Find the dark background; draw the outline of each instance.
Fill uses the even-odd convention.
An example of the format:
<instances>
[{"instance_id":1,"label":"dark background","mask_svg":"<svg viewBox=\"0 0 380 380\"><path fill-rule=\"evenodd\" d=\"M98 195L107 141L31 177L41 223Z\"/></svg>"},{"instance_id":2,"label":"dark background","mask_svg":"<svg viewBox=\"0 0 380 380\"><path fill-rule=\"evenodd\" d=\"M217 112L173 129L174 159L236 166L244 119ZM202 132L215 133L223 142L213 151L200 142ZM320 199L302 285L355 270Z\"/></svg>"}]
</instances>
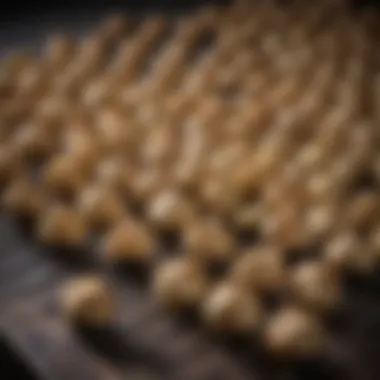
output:
<instances>
[{"instance_id":1,"label":"dark background","mask_svg":"<svg viewBox=\"0 0 380 380\"><path fill-rule=\"evenodd\" d=\"M13 349L9 343L0 335L0 371L1 377L5 380L9 380L13 379L18 380L39 380L34 375L34 371L26 365Z\"/></svg>"},{"instance_id":2,"label":"dark background","mask_svg":"<svg viewBox=\"0 0 380 380\"><path fill-rule=\"evenodd\" d=\"M73 11L80 9L81 10L90 9L91 11L95 9L126 9L130 10L132 8L139 9L148 7L151 8L160 8L164 9L173 8L187 8L206 3L228 3L232 0L131 0L110 0L106 1L98 0L61 0L51 1L37 0L26 2L19 0L11 1L7 0L2 3L3 5L0 15L0 22L8 21L28 14L35 14L42 11L52 11L57 12L69 9ZM349 0L354 7L373 6L380 6L380 0ZM276 0L283 3L291 1L292 0ZM304 0L307 1L318 1L316 0Z\"/></svg>"}]
</instances>

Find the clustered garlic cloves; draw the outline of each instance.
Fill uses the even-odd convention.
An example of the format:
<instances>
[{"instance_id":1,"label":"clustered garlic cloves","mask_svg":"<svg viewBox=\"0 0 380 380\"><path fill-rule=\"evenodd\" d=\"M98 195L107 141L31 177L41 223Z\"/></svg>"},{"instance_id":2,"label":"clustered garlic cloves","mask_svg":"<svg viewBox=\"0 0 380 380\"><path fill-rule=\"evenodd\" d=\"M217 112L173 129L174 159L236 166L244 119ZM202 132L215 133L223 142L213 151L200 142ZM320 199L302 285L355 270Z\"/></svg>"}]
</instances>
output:
<instances>
[{"instance_id":1,"label":"clustered garlic cloves","mask_svg":"<svg viewBox=\"0 0 380 380\"><path fill-rule=\"evenodd\" d=\"M282 8L273 1L240 0L227 7L208 7L174 20L155 14L138 23L124 16L112 16L81 41L59 34L49 39L41 57L16 52L3 61L0 70L0 163L1 203L6 210L36 220L36 233L43 244L78 248L86 245L89 235L98 237L101 262L152 264L152 293L162 305L171 309L196 308L206 324L217 331L243 333L261 338L271 353L292 356L315 355L325 344L324 315L342 302L342 276L347 272L370 273L380 259L379 204L380 157L377 151L380 95L376 30L366 21L369 15L340 12L344 1L293 2ZM72 282L62 298L69 315L85 321L105 322L111 312L106 285L96 277ZM162 259L161 233L178 235L180 244L174 257ZM264 300L268 295L280 298L280 309L267 311ZM226 269L215 282L206 267L223 264ZM247 242L241 238L242 233L257 236ZM311 258L307 253L316 245L318 252ZM294 265L295 251L300 257Z\"/></svg>"}]
</instances>

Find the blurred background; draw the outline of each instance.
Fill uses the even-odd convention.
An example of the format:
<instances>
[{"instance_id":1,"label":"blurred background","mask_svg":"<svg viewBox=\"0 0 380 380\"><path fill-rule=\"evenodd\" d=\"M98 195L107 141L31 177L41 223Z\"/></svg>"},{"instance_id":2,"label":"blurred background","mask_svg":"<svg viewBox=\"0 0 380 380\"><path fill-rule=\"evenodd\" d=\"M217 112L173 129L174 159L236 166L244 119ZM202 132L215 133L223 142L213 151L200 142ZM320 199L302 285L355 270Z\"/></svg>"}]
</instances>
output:
<instances>
[{"instance_id":1,"label":"blurred background","mask_svg":"<svg viewBox=\"0 0 380 380\"><path fill-rule=\"evenodd\" d=\"M183 8L194 7L201 4L208 3L227 3L231 1L227 0L159 0L150 0L130 1L116 0L106 1L98 0L90 1L61 0L50 2L45 2L41 0L36 0L26 3L23 2L19 1L8 1L4 2L4 8L1 13L0 17L3 22L9 20L10 17L15 18L21 16L41 12L51 11L55 13L69 8L73 10L78 9L88 9L88 4L91 4L91 10L100 9L139 9L148 7L150 8L161 9L170 7L179 9ZM357 7L368 6L379 6L380 0L350 0L353 6ZM283 4L290 0L279 0Z\"/></svg>"}]
</instances>

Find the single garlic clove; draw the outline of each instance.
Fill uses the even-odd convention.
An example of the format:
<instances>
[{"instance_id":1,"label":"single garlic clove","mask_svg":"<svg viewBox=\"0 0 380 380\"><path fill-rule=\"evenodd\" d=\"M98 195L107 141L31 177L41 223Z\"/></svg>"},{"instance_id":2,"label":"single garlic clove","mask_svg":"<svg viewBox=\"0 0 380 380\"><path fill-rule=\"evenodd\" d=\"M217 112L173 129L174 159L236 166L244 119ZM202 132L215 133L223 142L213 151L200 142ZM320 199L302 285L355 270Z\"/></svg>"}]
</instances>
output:
<instances>
[{"instance_id":1,"label":"single garlic clove","mask_svg":"<svg viewBox=\"0 0 380 380\"><path fill-rule=\"evenodd\" d=\"M44 167L43 174L43 182L47 188L59 194L68 195L72 196L78 193L86 183L87 177L87 173L78 161L77 156L73 154L66 153L64 154L60 154L56 156Z\"/></svg>"},{"instance_id":2,"label":"single garlic clove","mask_svg":"<svg viewBox=\"0 0 380 380\"><path fill-rule=\"evenodd\" d=\"M81 128L72 126L72 128L68 128L63 134L61 138L62 146L62 150L69 156L75 157L78 163L82 167L84 171L91 171L101 159L102 151L101 144L97 136L90 132Z\"/></svg>"},{"instance_id":3,"label":"single garlic clove","mask_svg":"<svg viewBox=\"0 0 380 380\"><path fill-rule=\"evenodd\" d=\"M42 243L53 246L61 246L71 248L81 248L85 245L88 234L88 227L82 215L75 210L60 204L55 204L45 209L43 213L40 215L37 227L37 234Z\"/></svg>"},{"instance_id":4,"label":"single garlic clove","mask_svg":"<svg viewBox=\"0 0 380 380\"><path fill-rule=\"evenodd\" d=\"M151 201L147 208L147 216L150 222L159 230L177 230L188 223L193 218L193 210L189 201L174 190L166 190L157 194Z\"/></svg>"},{"instance_id":5,"label":"single garlic clove","mask_svg":"<svg viewBox=\"0 0 380 380\"><path fill-rule=\"evenodd\" d=\"M249 249L238 258L231 271L231 278L249 291L270 292L280 292L286 283L287 277L284 259L284 253L278 248L274 246L259 246L256 248Z\"/></svg>"},{"instance_id":6,"label":"single garlic clove","mask_svg":"<svg viewBox=\"0 0 380 380\"><path fill-rule=\"evenodd\" d=\"M101 184L108 187L119 191L123 193L129 192L131 188L134 175L134 169L132 165L127 160L122 157L116 156L110 156L112 157L107 157L99 162L96 169L95 176L96 180Z\"/></svg>"},{"instance_id":7,"label":"single garlic clove","mask_svg":"<svg viewBox=\"0 0 380 380\"><path fill-rule=\"evenodd\" d=\"M342 291L340 283L340 279L336 271L326 265L321 261L316 261L312 260L300 264L290 273L290 284L291 290L295 297L297 298L307 306L319 311L334 310L340 303L342 295Z\"/></svg>"},{"instance_id":8,"label":"single garlic clove","mask_svg":"<svg viewBox=\"0 0 380 380\"><path fill-rule=\"evenodd\" d=\"M205 180L200 183L199 195L199 199L202 206L207 210L221 214L227 214L231 212L235 207L238 203L239 199L238 195L233 186L227 181L217 177L218 178L205 178Z\"/></svg>"},{"instance_id":9,"label":"single garlic clove","mask_svg":"<svg viewBox=\"0 0 380 380\"><path fill-rule=\"evenodd\" d=\"M48 93L40 99L38 103L35 106L33 113L36 121L40 122L44 125L50 125L51 132L53 129L60 130L61 126L65 122L67 117L71 114L72 107L72 103L70 99L65 96L61 96L53 91L52 93Z\"/></svg>"},{"instance_id":10,"label":"single garlic clove","mask_svg":"<svg viewBox=\"0 0 380 380\"><path fill-rule=\"evenodd\" d=\"M154 258L155 242L151 233L147 227L139 221L125 218L108 231L103 240L102 247L102 254L105 260L116 263L133 263L150 264Z\"/></svg>"},{"instance_id":11,"label":"single garlic clove","mask_svg":"<svg viewBox=\"0 0 380 380\"><path fill-rule=\"evenodd\" d=\"M21 126L23 127L15 132L13 139L15 146L19 149L20 153L23 157L31 158L40 157L46 157L51 154L54 147L54 135L50 131L46 129L41 125L35 125L32 123Z\"/></svg>"},{"instance_id":12,"label":"single garlic clove","mask_svg":"<svg viewBox=\"0 0 380 380\"><path fill-rule=\"evenodd\" d=\"M304 246L307 242L308 237L306 229L297 211L288 207L276 209L276 213L268 214L265 220L263 220L263 231L264 235L272 244L289 249L296 249Z\"/></svg>"},{"instance_id":13,"label":"single garlic clove","mask_svg":"<svg viewBox=\"0 0 380 380\"><path fill-rule=\"evenodd\" d=\"M133 144L138 140L138 130L135 123L132 122L130 118L118 109L111 107L99 110L96 116L96 130L105 148L106 148L112 153L119 150L124 151L133 148Z\"/></svg>"},{"instance_id":14,"label":"single garlic clove","mask_svg":"<svg viewBox=\"0 0 380 380\"><path fill-rule=\"evenodd\" d=\"M248 229L253 230L258 229L265 215L265 210L262 204L255 202L250 203L245 203L241 205L234 211L233 216L234 225L240 230L244 230Z\"/></svg>"},{"instance_id":15,"label":"single garlic clove","mask_svg":"<svg viewBox=\"0 0 380 380\"><path fill-rule=\"evenodd\" d=\"M337 234L329 240L324 251L324 262L332 268L339 271L349 268L353 257L360 251L361 245L359 238L355 232L348 230L337 233Z\"/></svg>"},{"instance_id":16,"label":"single garlic clove","mask_svg":"<svg viewBox=\"0 0 380 380\"><path fill-rule=\"evenodd\" d=\"M227 262L233 259L235 255L234 248L234 241L232 236L223 224L214 219L204 220L195 220L184 229L184 244L186 251L190 257L196 258L206 262Z\"/></svg>"},{"instance_id":17,"label":"single garlic clove","mask_svg":"<svg viewBox=\"0 0 380 380\"><path fill-rule=\"evenodd\" d=\"M370 242L364 241L353 231L349 230L341 232L332 239L330 241L327 245L324 254L324 262L332 268L339 271L347 271L359 274L366 274L370 273L375 269L377 261L376 251Z\"/></svg>"},{"instance_id":18,"label":"single garlic clove","mask_svg":"<svg viewBox=\"0 0 380 380\"><path fill-rule=\"evenodd\" d=\"M203 268L196 264L184 258L175 258L160 265L155 272L153 282L153 290L158 302L168 308L172 309L193 308L198 306L205 294L207 287L207 279Z\"/></svg>"},{"instance_id":19,"label":"single garlic clove","mask_svg":"<svg viewBox=\"0 0 380 380\"><path fill-rule=\"evenodd\" d=\"M131 191L134 197L139 201L148 202L146 203L152 202L155 197L162 192L166 184L167 176L159 170L153 169L143 169L138 171L132 180L131 185Z\"/></svg>"},{"instance_id":20,"label":"single garlic clove","mask_svg":"<svg viewBox=\"0 0 380 380\"><path fill-rule=\"evenodd\" d=\"M125 214L125 205L123 199L111 188L102 184L93 184L95 185L90 185L84 188L81 192L78 199L78 209L86 219L88 223L96 228L108 228L122 220Z\"/></svg>"},{"instance_id":21,"label":"single garlic clove","mask_svg":"<svg viewBox=\"0 0 380 380\"><path fill-rule=\"evenodd\" d=\"M257 331L261 323L263 311L260 303L255 295L231 282L232 283L222 283L213 288L207 295L202 305L202 316L206 324L212 329L232 333L251 333Z\"/></svg>"},{"instance_id":22,"label":"single garlic clove","mask_svg":"<svg viewBox=\"0 0 380 380\"><path fill-rule=\"evenodd\" d=\"M114 296L110 285L101 277L93 275L89 275L81 277L75 278L66 283L61 290L61 303L64 313L72 320L84 324L97 326L107 324L111 319L114 309Z\"/></svg>"},{"instance_id":23,"label":"single garlic clove","mask_svg":"<svg viewBox=\"0 0 380 380\"><path fill-rule=\"evenodd\" d=\"M316 204L308 209L306 213L305 221L305 225L309 239L314 240L314 241L318 239L320 240L325 237L332 233L332 231L338 227L339 219L339 213L336 206L333 202L325 202L320 204Z\"/></svg>"},{"instance_id":24,"label":"single garlic clove","mask_svg":"<svg viewBox=\"0 0 380 380\"><path fill-rule=\"evenodd\" d=\"M142 147L141 156L142 162L147 166L151 166L168 167L173 161L175 157L177 147L176 138L173 129L165 125L161 126L157 125L155 130L150 131Z\"/></svg>"},{"instance_id":25,"label":"single garlic clove","mask_svg":"<svg viewBox=\"0 0 380 380\"><path fill-rule=\"evenodd\" d=\"M35 218L40 215L43 211L45 203L45 199L42 193L38 187L30 182L27 178L20 177L13 180L6 189L2 196L2 204L6 210L8 210L18 215Z\"/></svg>"},{"instance_id":26,"label":"single garlic clove","mask_svg":"<svg viewBox=\"0 0 380 380\"><path fill-rule=\"evenodd\" d=\"M319 355L324 348L326 343L326 335L324 330L317 318L315 316L295 307L286 307L275 314L268 322L265 328L264 335L264 342L266 347L271 354L276 356L283 357L299 358Z\"/></svg>"},{"instance_id":27,"label":"single garlic clove","mask_svg":"<svg viewBox=\"0 0 380 380\"><path fill-rule=\"evenodd\" d=\"M103 106L109 103L112 98L113 93L111 88L112 84L107 78L102 77L91 80L89 83L86 83L81 94L81 100L83 104L87 107L96 109L98 107Z\"/></svg>"}]
</instances>

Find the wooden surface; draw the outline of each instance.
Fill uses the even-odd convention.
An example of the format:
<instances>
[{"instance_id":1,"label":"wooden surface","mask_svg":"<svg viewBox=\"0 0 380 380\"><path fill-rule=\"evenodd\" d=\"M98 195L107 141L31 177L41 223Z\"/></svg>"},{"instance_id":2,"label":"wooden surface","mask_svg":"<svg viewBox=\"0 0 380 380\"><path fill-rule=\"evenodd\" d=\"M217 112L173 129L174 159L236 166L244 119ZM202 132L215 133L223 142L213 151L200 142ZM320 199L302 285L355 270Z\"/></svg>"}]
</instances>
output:
<instances>
[{"instance_id":1,"label":"wooden surface","mask_svg":"<svg viewBox=\"0 0 380 380\"><path fill-rule=\"evenodd\" d=\"M378 300L380 285L379 275L369 280L356 281L348 293L349 302L334 330L339 331L340 343L336 345L330 361L320 360L312 363L284 364L271 361L260 351L239 342L222 342L209 335L189 319L170 316L159 310L150 298L143 284L124 273L111 273L110 278L117 291L118 312L111 326L100 331L85 331L69 324L62 314L56 299L58 287L74 273L83 270L82 264L60 258L58 252L41 250L22 227L4 215L0 220L0 328L6 337L13 343L20 353L37 371L41 378L63 380L164 379L183 380L314 379L343 379L364 380L379 379L380 304ZM91 268L91 259L87 267Z\"/></svg>"},{"instance_id":2,"label":"wooden surface","mask_svg":"<svg viewBox=\"0 0 380 380\"><path fill-rule=\"evenodd\" d=\"M83 268L56 258L57 252L45 251L32 248L36 245L27 234L23 233L23 229L8 218L4 216L0 222L0 240L2 245L0 253L0 327L8 338L46 379L105 379L122 379L127 374L133 374L133 379L170 379L252 379L252 371L248 371L232 359L224 348L204 337L196 327L162 313L148 297L141 284L120 275L112 279L117 290L118 311L112 326L101 331L85 331L69 324L62 315L57 300L57 290L67 277Z\"/></svg>"}]
</instances>

